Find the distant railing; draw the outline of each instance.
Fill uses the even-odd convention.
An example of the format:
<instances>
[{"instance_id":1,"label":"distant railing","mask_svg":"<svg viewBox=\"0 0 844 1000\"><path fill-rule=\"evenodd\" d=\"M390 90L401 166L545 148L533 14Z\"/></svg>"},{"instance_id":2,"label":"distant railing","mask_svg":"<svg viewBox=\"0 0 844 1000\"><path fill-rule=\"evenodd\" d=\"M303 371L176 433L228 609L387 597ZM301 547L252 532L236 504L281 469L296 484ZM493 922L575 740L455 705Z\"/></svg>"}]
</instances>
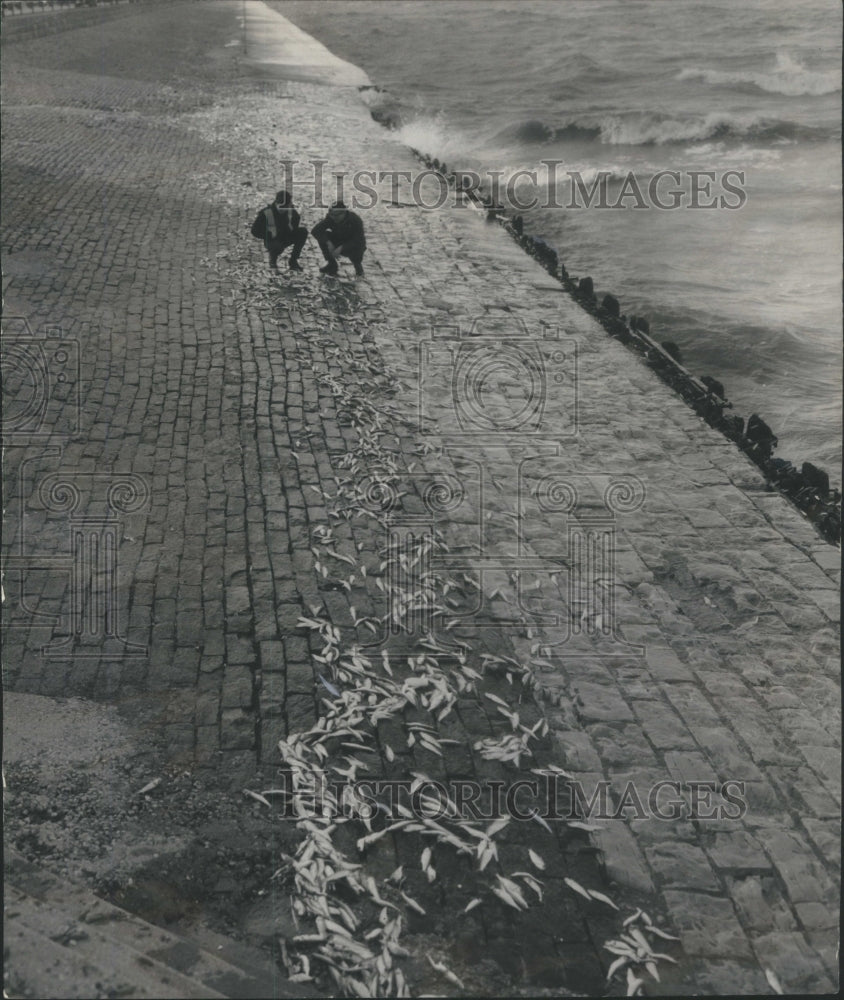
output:
<instances>
[{"instance_id":1,"label":"distant railing","mask_svg":"<svg viewBox=\"0 0 844 1000\"><path fill-rule=\"evenodd\" d=\"M104 18L123 17L141 8L167 3L183 2L183 0L0 0L0 14L2 18L2 30L0 40L7 42L34 38L79 27L87 27L101 22Z\"/></svg>"},{"instance_id":2,"label":"distant railing","mask_svg":"<svg viewBox=\"0 0 844 1000\"><path fill-rule=\"evenodd\" d=\"M10 14L34 14L81 8L143 2L143 0L0 0L0 15L6 16Z\"/></svg>"}]
</instances>

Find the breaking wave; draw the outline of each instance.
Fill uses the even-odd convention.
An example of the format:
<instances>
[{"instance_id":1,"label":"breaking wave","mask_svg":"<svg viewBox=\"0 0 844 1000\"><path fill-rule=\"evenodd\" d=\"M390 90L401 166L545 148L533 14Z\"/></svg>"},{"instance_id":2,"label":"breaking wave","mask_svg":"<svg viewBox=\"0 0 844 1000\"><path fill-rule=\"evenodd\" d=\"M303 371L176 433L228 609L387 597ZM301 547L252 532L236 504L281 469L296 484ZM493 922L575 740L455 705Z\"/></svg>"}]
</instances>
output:
<instances>
[{"instance_id":1,"label":"breaking wave","mask_svg":"<svg viewBox=\"0 0 844 1000\"><path fill-rule=\"evenodd\" d=\"M820 72L807 69L794 60L786 53L778 53L776 69L769 72L747 70L741 71L729 71L710 68L684 68L678 75L678 80L698 80L717 86L735 86L749 85L763 91L790 96L820 96L841 91L841 74L839 70Z\"/></svg>"},{"instance_id":2,"label":"breaking wave","mask_svg":"<svg viewBox=\"0 0 844 1000\"><path fill-rule=\"evenodd\" d=\"M728 141L746 141L750 139L763 143L791 140L819 141L838 138L828 128L808 126L788 120L714 112L705 116L684 119L650 115L606 116L596 121L578 119L555 127L534 118L509 127L496 134L499 140L514 140L527 145L569 141L587 142L594 141L610 145L663 145L711 140Z\"/></svg>"}]
</instances>

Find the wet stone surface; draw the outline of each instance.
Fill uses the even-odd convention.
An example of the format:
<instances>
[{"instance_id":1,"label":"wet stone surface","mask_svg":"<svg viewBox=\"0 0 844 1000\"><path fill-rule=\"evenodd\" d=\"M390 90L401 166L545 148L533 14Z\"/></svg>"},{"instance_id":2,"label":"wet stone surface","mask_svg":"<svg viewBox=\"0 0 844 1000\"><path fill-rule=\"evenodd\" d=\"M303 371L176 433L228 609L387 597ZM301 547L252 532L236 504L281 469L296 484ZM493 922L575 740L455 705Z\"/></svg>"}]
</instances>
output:
<instances>
[{"instance_id":1,"label":"wet stone surface","mask_svg":"<svg viewBox=\"0 0 844 1000\"><path fill-rule=\"evenodd\" d=\"M461 584L435 635L460 637L476 655L510 656L533 672L536 692L489 672L482 687L529 727L545 719L550 730L517 765L486 759L474 744L516 731L493 699L465 692L440 728L442 756L406 741L413 711L379 724L371 774L512 781L548 764L563 768L588 791L606 781L613 811L630 774L641 802L661 783L663 816L624 811L591 829L513 822L500 843L507 870L530 868L531 849L545 860L543 899L518 912L491 894L476 867L443 851L435 883L420 871L421 836L384 838L361 858L379 881L403 863L407 892L427 913L407 910L406 972L415 992L442 992L446 982L425 957L431 953L462 980L465 993L600 994L613 955L603 947L638 905L681 941L662 944L678 961L648 993L768 992L767 968L791 991L834 989L839 791L838 556L786 502L761 494L759 474L557 288L502 232L465 207L430 213L380 202L367 213L366 278L321 279L315 242L305 245L302 273L271 274L248 225L278 187L280 155L305 166L292 190L309 228L322 214L309 206L308 159L327 157L327 176L362 169L415 169L413 155L372 122L356 91L254 76L236 48L238 4L193 6L165 5L62 36L11 41L3 46L4 317L22 317L64 379L41 424L23 422L5 450L6 511L4 591L4 689L14 693L89 699L119 708L134 741L122 771L103 772L97 760L55 782L23 758L7 766L7 838L24 852L159 923L204 923L258 941L290 933L292 869L283 867L302 834L242 790L272 787L279 778L278 741L309 730L327 712L322 642L299 619L317 613L340 631L345 644L381 641L388 606L380 565L393 535L370 515L335 518L338 479L367 484L375 458L350 463L362 433L350 396L368 403L381 421L379 462L389 450L401 496L391 529L407 532L422 514L449 545L441 573ZM75 635L68 535L72 519L93 518L116 552L111 629ZM451 375L468 342L510 359L480 394ZM577 427L572 396L533 395L524 371L577 384ZM609 895L623 912L572 891L565 877ZM390 651L396 663L417 654L421 627ZM603 538L615 557L595 575ZM21 381L11 402L24 409L29 388ZM134 794L156 775L164 780L144 797ZM484 904L461 914L478 892Z\"/></svg>"}]
</instances>

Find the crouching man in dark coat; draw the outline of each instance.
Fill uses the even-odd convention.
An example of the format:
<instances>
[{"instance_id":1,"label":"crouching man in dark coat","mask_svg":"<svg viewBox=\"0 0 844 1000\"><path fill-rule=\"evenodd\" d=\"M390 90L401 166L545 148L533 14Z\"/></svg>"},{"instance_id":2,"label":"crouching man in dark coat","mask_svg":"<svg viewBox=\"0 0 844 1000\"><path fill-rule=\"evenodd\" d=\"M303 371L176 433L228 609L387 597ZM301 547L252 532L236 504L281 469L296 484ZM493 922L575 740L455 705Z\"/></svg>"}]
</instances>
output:
<instances>
[{"instance_id":1,"label":"crouching man in dark coat","mask_svg":"<svg viewBox=\"0 0 844 1000\"><path fill-rule=\"evenodd\" d=\"M293 247L289 261L289 269L295 271L303 271L298 262L300 254L308 235L308 230L300 224L300 215L293 207L291 194L286 191L279 191L273 204L267 206L259 212L251 229L252 235L257 239L262 239L269 254L269 268L278 271L277 260L280 254L288 247Z\"/></svg>"},{"instance_id":2,"label":"crouching man in dark coat","mask_svg":"<svg viewBox=\"0 0 844 1000\"><path fill-rule=\"evenodd\" d=\"M312 234L317 240L327 263L320 271L328 275L338 275L338 257L344 256L350 259L354 266L356 275L363 276L362 260L366 247L363 222L357 214L348 210L342 201L337 201L330 208L326 217L313 228Z\"/></svg>"}]
</instances>

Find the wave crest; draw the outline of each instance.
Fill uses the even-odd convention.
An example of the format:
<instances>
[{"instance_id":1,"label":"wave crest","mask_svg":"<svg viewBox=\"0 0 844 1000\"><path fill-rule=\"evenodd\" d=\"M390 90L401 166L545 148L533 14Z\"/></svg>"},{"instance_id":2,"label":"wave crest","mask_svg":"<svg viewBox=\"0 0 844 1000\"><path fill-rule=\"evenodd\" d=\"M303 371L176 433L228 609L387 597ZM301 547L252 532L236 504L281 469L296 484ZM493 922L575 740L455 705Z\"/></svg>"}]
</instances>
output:
<instances>
[{"instance_id":1,"label":"wave crest","mask_svg":"<svg viewBox=\"0 0 844 1000\"><path fill-rule=\"evenodd\" d=\"M532 119L498 132L495 138L498 142L515 140L523 145L544 144L551 142L598 142L608 145L656 145L710 141L741 141L754 140L762 143L801 139L808 141L837 138L827 128L808 126L789 120L714 112L706 116L690 118L668 118L658 115L639 114L623 116L611 115L594 122L576 120L554 127L541 121Z\"/></svg>"},{"instance_id":2,"label":"wave crest","mask_svg":"<svg viewBox=\"0 0 844 1000\"><path fill-rule=\"evenodd\" d=\"M450 158L470 155L475 145L469 138L453 126L442 112L434 115L423 115L401 124L396 130L396 136L403 144L440 158Z\"/></svg>"},{"instance_id":3,"label":"wave crest","mask_svg":"<svg viewBox=\"0 0 844 1000\"><path fill-rule=\"evenodd\" d=\"M633 118L616 118L603 122L601 126L601 141L612 145L661 145L709 140L746 140L750 138L763 142L785 139L819 139L829 137L827 130L806 126L787 120L713 112L703 117L686 119L677 119L648 116Z\"/></svg>"},{"instance_id":4,"label":"wave crest","mask_svg":"<svg viewBox=\"0 0 844 1000\"><path fill-rule=\"evenodd\" d=\"M523 144L542 144L554 141L591 141L601 138L601 125L583 124L579 122L572 122L560 127L554 127L542 121L535 119L531 119L509 126L496 134L495 139L507 141L514 140Z\"/></svg>"},{"instance_id":5,"label":"wave crest","mask_svg":"<svg viewBox=\"0 0 844 1000\"><path fill-rule=\"evenodd\" d=\"M841 91L841 76L838 70L823 72L809 70L793 59L786 53L778 53L776 68L770 72L746 70L740 71L729 71L710 68L688 68L680 71L677 80L698 80L717 86L731 86L750 85L766 92L792 96L820 96Z\"/></svg>"}]
</instances>

